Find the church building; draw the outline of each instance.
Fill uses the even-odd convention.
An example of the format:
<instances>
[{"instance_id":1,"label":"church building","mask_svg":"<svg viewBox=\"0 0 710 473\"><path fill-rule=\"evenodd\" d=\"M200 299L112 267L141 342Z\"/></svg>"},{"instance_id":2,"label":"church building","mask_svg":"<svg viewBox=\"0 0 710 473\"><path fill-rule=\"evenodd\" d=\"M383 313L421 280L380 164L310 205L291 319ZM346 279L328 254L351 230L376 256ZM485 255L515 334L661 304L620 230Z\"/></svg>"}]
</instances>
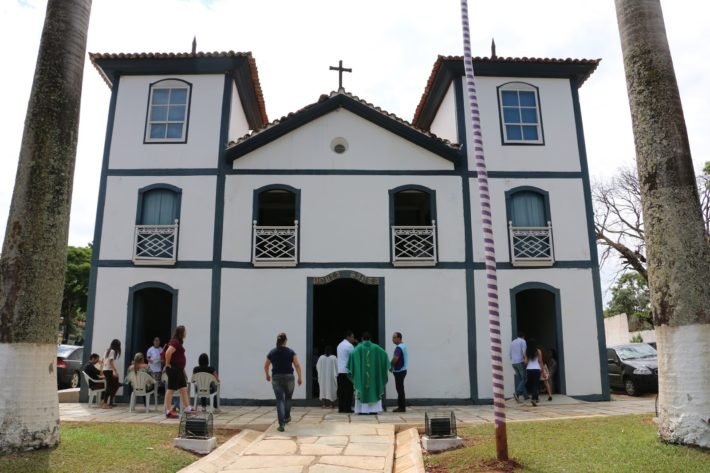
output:
<instances>
[{"instance_id":1,"label":"church building","mask_svg":"<svg viewBox=\"0 0 710 473\"><path fill-rule=\"evenodd\" d=\"M319 355L342 340L345 330L370 331L374 340L392 354L392 332L401 332L409 350L407 397L413 403L490 403L492 396L484 250L462 57L437 57L410 123L340 88L281 118L269 121L254 57L249 53L193 53L90 54L90 60L112 90L97 210L85 351L103 353L113 338L121 339L125 355L119 364L124 372L134 352L145 352L157 335L165 343L177 325L185 325L188 374L204 352L220 374L222 404L271 402L274 393L262 374L264 359L280 331L286 333L304 368L304 384L293 393L296 400L317 400L318 389L314 366ZM599 60L504 58L474 58L477 91L492 203L507 396L513 396L513 372L507 357L508 345L519 329L557 356L558 368L554 381L556 392L589 400L608 399L602 306L588 170L578 90L598 66ZM396 398L393 381L387 385L387 398Z\"/></svg>"}]
</instances>

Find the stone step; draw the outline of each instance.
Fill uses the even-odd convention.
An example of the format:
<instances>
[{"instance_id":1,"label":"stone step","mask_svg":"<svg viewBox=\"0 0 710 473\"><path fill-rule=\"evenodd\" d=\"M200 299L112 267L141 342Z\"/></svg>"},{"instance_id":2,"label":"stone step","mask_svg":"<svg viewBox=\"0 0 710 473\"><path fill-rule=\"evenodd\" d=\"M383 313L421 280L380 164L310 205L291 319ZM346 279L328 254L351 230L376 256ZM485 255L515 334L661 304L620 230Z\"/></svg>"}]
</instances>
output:
<instances>
[{"instance_id":1,"label":"stone step","mask_svg":"<svg viewBox=\"0 0 710 473\"><path fill-rule=\"evenodd\" d=\"M263 438L265 433L249 429L244 429L208 455L180 470L179 473L216 473L221 471L229 465L251 445L257 442Z\"/></svg>"},{"instance_id":2,"label":"stone step","mask_svg":"<svg viewBox=\"0 0 710 473\"><path fill-rule=\"evenodd\" d=\"M419 434L417 428L412 428L403 430L396 434L395 442L394 463L392 473L425 473L424 464Z\"/></svg>"}]
</instances>

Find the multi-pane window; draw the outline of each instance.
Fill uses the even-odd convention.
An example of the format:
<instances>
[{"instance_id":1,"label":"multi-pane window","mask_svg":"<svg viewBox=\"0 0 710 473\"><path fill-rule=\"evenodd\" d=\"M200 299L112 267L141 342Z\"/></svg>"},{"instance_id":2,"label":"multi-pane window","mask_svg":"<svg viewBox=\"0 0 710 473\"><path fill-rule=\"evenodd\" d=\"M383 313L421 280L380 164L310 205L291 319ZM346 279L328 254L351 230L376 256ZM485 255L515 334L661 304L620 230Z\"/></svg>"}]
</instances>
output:
<instances>
[{"instance_id":1,"label":"multi-pane window","mask_svg":"<svg viewBox=\"0 0 710 473\"><path fill-rule=\"evenodd\" d=\"M538 144L543 142L540 114L540 110L537 91L533 88L524 84L509 84L499 90L504 143L527 143Z\"/></svg>"},{"instance_id":2,"label":"multi-pane window","mask_svg":"<svg viewBox=\"0 0 710 473\"><path fill-rule=\"evenodd\" d=\"M151 86L146 135L146 141L182 142L186 140L190 91L187 85L178 81L167 81Z\"/></svg>"}]
</instances>

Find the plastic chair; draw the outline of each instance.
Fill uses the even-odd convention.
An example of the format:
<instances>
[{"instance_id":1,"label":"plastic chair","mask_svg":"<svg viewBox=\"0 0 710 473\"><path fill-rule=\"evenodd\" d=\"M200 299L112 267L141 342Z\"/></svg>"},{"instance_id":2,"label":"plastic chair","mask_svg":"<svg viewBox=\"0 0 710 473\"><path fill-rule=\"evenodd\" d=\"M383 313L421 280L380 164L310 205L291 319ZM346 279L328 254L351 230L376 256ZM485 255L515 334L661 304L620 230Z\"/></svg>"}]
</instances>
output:
<instances>
[{"instance_id":1,"label":"plastic chair","mask_svg":"<svg viewBox=\"0 0 710 473\"><path fill-rule=\"evenodd\" d=\"M154 396L155 405L157 410L157 387L154 378L149 374L142 371L136 373L132 371L128 377L132 390L129 407L129 412L133 412L137 396L138 397L143 396L145 399L146 412L150 411L150 400L151 396ZM148 390L152 387L152 390Z\"/></svg>"},{"instance_id":2,"label":"plastic chair","mask_svg":"<svg viewBox=\"0 0 710 473\"><path fill-rule=\"evenodd\" d=\"M94 403L94 407L98 407L101 397L101 393L106 391L106 379L94 379L90 377L86 372L82 371L82 374L86 383L88 390L88 406L91 407L92 403ZM92 383L96 384L100 384L104 387L94 389L90 388Z\"/></svg>"},{"instance_id":3,"label":"plastic chair","mask_svg":"<svg viewBox=\"0 0 710 473\"><path fill-rule=\"evenodd\" d=\"M208 398L210 403L209 406L209 412L213 412L214 408L219 409L219 403L220 385L215 376L209 373L202 372L198 373L193 373L191 381L194 387L194 405L193 407L196 411L198 404L198 400L204 398ZM216 385L216 390L212 393L210 388L212 384Z\"/></svg>"}]
</instances>

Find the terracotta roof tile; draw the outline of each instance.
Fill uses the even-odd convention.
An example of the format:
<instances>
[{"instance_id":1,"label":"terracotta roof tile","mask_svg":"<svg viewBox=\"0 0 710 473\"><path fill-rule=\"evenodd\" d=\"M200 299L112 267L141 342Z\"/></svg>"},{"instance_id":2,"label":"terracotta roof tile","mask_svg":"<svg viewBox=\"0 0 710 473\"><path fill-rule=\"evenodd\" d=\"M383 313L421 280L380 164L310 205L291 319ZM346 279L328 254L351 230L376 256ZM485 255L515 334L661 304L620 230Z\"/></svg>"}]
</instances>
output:
<instances>
[{"instance_id":1,"label":"terracotta roof tile","mask_svg":"<svg viewBox=\"0 0 710 473\"><path fill-rule=\"evenodd\" d=\"M590 73L582 77L579 86L588 78L601 61L601 59L578 59L568 58L564 59L556 58L511 57L481 57L477 56L472 58L474 63L479 62L505 64L505 63L532 64L574 64L590 66ZM447 56L439 55L435 62L425 88L424 92L415 112L412 122L414 125L418 124L422 111L436 79L438 73L440 69L445 62L463 62L463 56Z\"/></svg>"},{"instance_id":2,"label":"terracotta roof tile","mask_svg":"<svg viewBox=\"0 0 710 473\"><path fill-rule=\"evenodd\" d=\"M254 130L233 141L228 144L228 148L238 145L252 138L261 133L278 125L283 122L312 108L320 103L338 95L343 95L383 115L432 139L453 149L460 149L461 145L439 137L431 132L417 128L409 122L392 113L388 112L377 106L341 89L340 91L333 91L328 95L323 93L316 102L309 104L294 112L291 112L278 119L276 119L259 129Z\"/></svg>"},{"instance_id":3,"label":"terracotta roof tile","mask_svg":"<svg viewBox=\"0 0 710 473\"><path fill-rule=\"evenodd\" d=\"M254 87L259 109L263 123L268 123L268 118L266 108L255 59L250 52L241 52L229 51L199 52L194 53L190 52L179 53L164 52L166 53L154 52L126 53L89 53L89 57L93 65L110 88L112 85L111 80L97 63L98 60L141 60L148 59L152 60L171 59L225 58L233 58L242 57L247 59L249 65L251 78Z\"/></svg>"}]
</instances>

